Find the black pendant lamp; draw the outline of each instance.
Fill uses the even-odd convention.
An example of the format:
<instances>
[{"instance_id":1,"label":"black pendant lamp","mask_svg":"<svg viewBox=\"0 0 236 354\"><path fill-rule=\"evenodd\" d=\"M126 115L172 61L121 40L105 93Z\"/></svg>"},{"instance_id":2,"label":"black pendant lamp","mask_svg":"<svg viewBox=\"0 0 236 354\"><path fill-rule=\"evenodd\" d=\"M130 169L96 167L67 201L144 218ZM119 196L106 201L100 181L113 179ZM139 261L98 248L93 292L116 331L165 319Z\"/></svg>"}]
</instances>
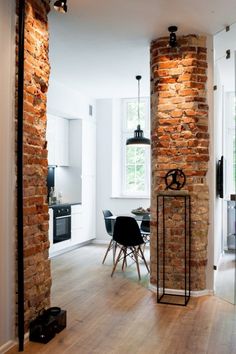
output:
<instances>
[{"instance_id":1,"label":"black pendant lamp","mask_svg":"<svg viewBox=\"0 0 236 354\"><path fill-rule=\"evenodd\" d=\"M169 25L168 30L170 33L169 43L169 47L173 48L177 47L178 44L177 43L176 33L174 32L177 32L178 28L177 26L170 26Z\"/></svg>"},{"instance_id":2,"label":"black pendant lamp","mask_svg":"<svg viewBox=\"0 0 236 354\"><path fill-rule=\"evenodd\" d=\"M66 13L67 11L67 0L58 0L56 1L55 1L54 5L54 9L59 12L62 13Z\"/></svg>"},{"instance_id":3,"label":"black pendant lamp","mask_svg":"<svg viewBox=\"0 0 236 354\"><path fill-rule=\"evenodd\" d=\"M150 145L150 139L144 137L143 134L143 130L141 129L140 122L140 81L142 77L139 74L136 78L138 82L138 123L137 128L134 132L134 137L127 139L126 144L127 145Z\"/></svg>"}]
</instances>

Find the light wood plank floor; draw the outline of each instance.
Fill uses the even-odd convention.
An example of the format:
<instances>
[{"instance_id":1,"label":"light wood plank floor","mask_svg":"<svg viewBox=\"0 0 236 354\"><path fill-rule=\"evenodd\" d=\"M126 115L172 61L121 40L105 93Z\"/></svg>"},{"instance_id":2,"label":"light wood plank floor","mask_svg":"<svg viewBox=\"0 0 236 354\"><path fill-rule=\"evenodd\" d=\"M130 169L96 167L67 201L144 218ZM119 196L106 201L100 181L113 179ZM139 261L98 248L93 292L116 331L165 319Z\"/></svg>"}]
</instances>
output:
<instances>
[{"instance_id":1,"label":"light wood plank floor","mask_svg":"<svg viewBox=\"0 0 236 354\"><path fill-rule=\"evenodd\" d=\"M25 347L25 353L108 354L191 354L195 353L220 354L231 354L236 353L236 315L234 306L216 297L208 296L197 298L191 298L187 307L160 304L156 304L156 296L146 286L148 282L148 276L142 268L142 282L138 281L136 270L134 266L128 268L124 274L119 267L111 279L112 259L109 255L104 266L101 263L105 250L104 246L90 245L53 259L52 264L53 283L52 294L52 305L61 307L68 311L68 323L65 329L46 345L30 342Z\"/></svg>"}]
</instances>

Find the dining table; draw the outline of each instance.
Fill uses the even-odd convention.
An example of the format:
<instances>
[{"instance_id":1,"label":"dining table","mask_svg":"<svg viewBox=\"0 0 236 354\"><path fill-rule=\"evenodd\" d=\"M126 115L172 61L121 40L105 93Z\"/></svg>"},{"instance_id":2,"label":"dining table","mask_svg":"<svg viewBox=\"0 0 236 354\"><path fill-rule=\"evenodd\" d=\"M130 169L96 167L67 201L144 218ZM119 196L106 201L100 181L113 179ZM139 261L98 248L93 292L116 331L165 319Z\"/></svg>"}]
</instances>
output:
<instances>
[{"instance_id":1,"label":"dining table","mask_svg":"<svg viewBox=\"0 0 236 354\"><path fill-rule=\"evenodd\" d=\"M150 214L148 213L144 213L146 214L124 214L114 215L107 217L105 217L105 219L113 221L112 222L112 232L113 234L115 222L117 217L120 216L127 216L132 217L140 224L142 221L144 216L149 216L150 218Z\"/></svg>"}]
</instances>

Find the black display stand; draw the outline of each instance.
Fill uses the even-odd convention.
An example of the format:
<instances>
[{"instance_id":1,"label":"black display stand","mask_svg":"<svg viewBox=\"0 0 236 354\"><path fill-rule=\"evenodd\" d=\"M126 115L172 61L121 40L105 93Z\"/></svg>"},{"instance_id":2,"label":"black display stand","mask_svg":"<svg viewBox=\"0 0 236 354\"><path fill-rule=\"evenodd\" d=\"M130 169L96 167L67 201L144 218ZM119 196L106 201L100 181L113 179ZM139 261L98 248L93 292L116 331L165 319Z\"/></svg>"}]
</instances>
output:
<instances>
[{"instance_id":1,"label":"black display stand","mask_svg":"<svg viewBox=\"0 0 236 354\"><path fill-rule=\"evenodd\" d=\"M160 192L157 197L157 302L159 303L186 306L190 298L190 268L191 246L191 205L190 196L187 191L169 191L165 192ZM172 280L178 284L177 290L174 290L167 287L171 276ZM179 221L176 224L178 227L175 229L175 219ZM175 238L179 238L177 243Z\"/></svg>"}]
</instances>

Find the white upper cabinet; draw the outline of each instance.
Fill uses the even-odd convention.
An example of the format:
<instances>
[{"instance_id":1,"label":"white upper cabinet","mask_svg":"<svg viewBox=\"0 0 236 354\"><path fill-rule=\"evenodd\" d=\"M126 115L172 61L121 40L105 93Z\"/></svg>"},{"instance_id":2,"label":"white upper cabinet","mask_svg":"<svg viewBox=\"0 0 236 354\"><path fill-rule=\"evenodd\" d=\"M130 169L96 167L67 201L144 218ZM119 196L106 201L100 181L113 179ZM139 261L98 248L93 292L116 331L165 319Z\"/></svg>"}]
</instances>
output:
<instances>
[{"instance_id":1,"label":"white upper cabinet","mask_svg":"<svg viewBox=\"0 0 236 354\"><path fill-rule=\"evenodd\" d=\"M47 117L47 130L46 135L48 147L48 164L50 165L65 166L69 166L69 124L68 120L60 117L53 116L48 114Z\"/></svg>"}]
</instances>

